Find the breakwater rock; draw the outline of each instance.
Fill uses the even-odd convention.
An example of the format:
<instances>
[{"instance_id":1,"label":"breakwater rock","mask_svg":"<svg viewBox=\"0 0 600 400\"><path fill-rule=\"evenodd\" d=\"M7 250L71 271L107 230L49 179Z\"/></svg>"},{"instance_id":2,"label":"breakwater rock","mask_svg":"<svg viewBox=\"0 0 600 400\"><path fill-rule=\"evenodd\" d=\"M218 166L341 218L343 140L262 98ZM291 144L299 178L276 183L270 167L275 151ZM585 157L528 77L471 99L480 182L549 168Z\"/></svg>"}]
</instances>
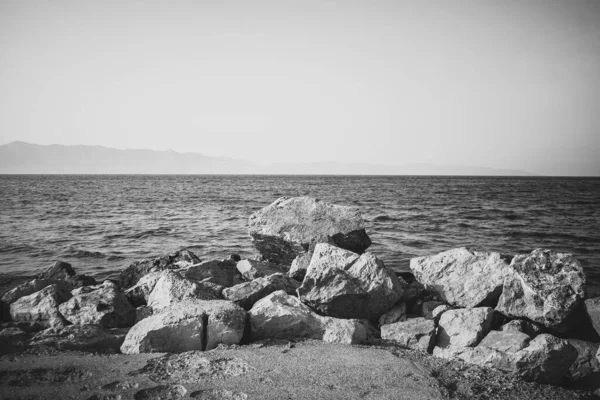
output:
<instances>
[{"instance_id":1,"label":"breakwater rock","mask_svg":"<svg viewBox=\"0 0 600 400\"><path fill-rule=\"evenodd\" d=\"M243 259L235 255L221 260L202 260L187 249L137 262L125 268L115 281L107 280L97 285L94 279L78 279L75 269L69 263L57 262L29 281L17 285L2 296L1 353L18 353L42 348L130 354L161 352L205 351L226 346L251 345L258 341L275 339L288 341L315 340L336 344L394 345L447 359L504 371L529 381L560 386L590 385L600 373L600 324L598 320L600 299L585 299L585 274L573 255L538 248L527 254L510 255L460 248L411 260L412 273L395 274L374 254L365 251L371 243L358 210L303 197L277 201L250 217L249 233L261 254L255 259Z\"/></svg>"}]
</instances>

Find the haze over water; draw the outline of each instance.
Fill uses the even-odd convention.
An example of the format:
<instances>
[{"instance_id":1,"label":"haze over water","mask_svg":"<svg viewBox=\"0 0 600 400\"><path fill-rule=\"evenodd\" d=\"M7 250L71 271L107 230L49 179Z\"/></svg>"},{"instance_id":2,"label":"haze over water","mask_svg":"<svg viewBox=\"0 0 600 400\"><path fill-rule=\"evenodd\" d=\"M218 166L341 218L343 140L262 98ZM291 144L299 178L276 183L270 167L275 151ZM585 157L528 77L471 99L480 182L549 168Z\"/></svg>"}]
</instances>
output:
<instances>
[{"instance_id":1,"label":"haze over water","mask_svg":"<svg viewBox=\"0 0 600 400\"><path fill-rule=\"evenodd\" d=\"M310 195L338 204L356 206L361 210L374 244L368 249L395 270L407 270L410 258L434 253L465 245L476 250L498 251L509 254L526 253L538 247L573 253L581 262L586 272L590 294L600 294L600 178L429 177L423 176L368 177L350 176L110 176L59 175L49 176L5 176L0 176L0 226L0 273L31 275L59 260L70 262L78 272L103 277L113 275L132 262L183 248L191 248L201 259L224 258L235 252L246 258L256 254L247 231L247 221L250 214L282 196Z\"/></svg>"}]
</instances>

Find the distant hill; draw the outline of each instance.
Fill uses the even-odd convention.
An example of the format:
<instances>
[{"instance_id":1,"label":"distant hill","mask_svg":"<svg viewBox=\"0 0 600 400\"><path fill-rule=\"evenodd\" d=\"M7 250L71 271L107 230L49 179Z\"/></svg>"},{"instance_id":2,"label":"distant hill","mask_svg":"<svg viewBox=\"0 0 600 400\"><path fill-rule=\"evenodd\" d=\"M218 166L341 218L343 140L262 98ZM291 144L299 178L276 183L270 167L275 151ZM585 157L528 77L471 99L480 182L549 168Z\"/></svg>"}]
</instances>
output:
<instances>
[{"instance_id":1,"label":"distant hill","mask_svg":"<svg viewBox=\"0 0 600 400\"><path fill-rule=\"evenodd\" d=\"M195 153L180 153L172 151L160 151L133 149L123 150L98 146L89 146L39 145L17 141L0 146L0 174L267 174L314 175L318 174L333 175L485 175L528 176L533 174L518 170L495 169L473 166L450 166L426 164L408 164L397 166L360 163L339 163L331 162L309 163L278 163L265 166L258 166L248 161L224 157L210 157Z\"/></svg>"}]
</instances>

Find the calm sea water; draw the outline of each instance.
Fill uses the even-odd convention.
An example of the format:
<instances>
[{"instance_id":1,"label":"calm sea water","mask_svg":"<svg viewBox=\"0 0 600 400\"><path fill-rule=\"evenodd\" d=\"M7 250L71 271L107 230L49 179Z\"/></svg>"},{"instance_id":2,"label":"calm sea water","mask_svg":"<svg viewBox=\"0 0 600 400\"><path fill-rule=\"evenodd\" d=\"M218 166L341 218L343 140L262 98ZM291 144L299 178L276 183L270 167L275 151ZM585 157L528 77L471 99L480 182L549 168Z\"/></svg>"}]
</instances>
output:
<instances>
[{"instance_id":1,"label":"calm sea water","mask_svg":"<svg viewBox=\"0 0 600 400\"><path fill-rule=\"evenodd\" d=\"M370 250L395 270L407 270L410 258L435 253L459 246L469 246L476 250L491 250L512 254L528 252L539 246L572 253L583 263L588 279L588 289L592 295L600 295L600 179L562 178L451 177L263 176L70 176L0 176L0 273L32 274L58 260L70 261L78 272L103 277L113 274L134 261L187 247L203 259L223 258L232 253L248 256L255 254L247 229L247 220L250 214L282 196L311 195L337 204L358 206L367 222L367 231L374 242Z\"/></svg>"}]
</instances>

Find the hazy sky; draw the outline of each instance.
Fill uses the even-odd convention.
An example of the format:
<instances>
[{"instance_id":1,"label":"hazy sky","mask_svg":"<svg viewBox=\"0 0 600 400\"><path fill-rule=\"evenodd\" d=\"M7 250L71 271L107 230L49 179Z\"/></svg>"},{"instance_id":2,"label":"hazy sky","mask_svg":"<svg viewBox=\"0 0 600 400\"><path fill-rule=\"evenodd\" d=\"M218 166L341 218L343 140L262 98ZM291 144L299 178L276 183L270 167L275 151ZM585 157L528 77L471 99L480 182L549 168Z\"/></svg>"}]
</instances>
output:
<instances>
[{"instance_id":1,"label":"hazy sky","mask_svg":"<svg viewBox=\"0 0 600 400\"><path fill-rule=\"evenodd\" d=\"M42 144L86 144L122 148L170 149L241 158L263 164L280 161L328 161L400 164L415 162L477 165L498 168L522 169L545 174L600 174L600 0L382 1L250 1L54 1L0 0L0 144L18 140Z\"/></svg>"}]
</instances>

